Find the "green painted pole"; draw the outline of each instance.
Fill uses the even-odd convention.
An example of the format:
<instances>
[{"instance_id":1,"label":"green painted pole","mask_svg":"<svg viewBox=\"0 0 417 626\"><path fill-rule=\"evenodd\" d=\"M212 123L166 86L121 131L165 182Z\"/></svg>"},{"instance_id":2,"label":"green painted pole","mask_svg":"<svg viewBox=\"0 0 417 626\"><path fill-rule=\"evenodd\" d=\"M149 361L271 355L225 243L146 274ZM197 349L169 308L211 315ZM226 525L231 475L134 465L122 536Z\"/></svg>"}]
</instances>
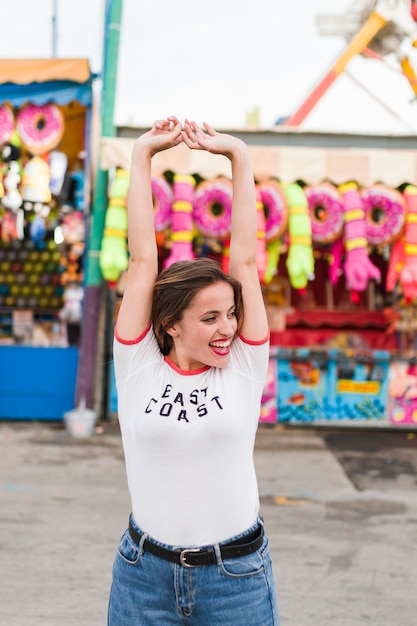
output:
<instances>
[{"instance_id":1,"label":"green painted pole","mask_svg":"<svg viewBox=\"0 0 417 626\"><path fill-rule=\"evenodd\" d=\"M75 402L77 406L83 398L87 407L92 408L94 400L94 388L97 359L99 320L103 280L99 263L101 246L107 207L108 183L108 172L101 169L101 160L99 156L95 185L93 193L93 205L88 233L85 275L85 286L80 349L75 398ZM107 0L106 7L101 114L101 136L115 136L116 130L113 122L117 76L118 56L123 0Z\"/></svg>"}]
</instances>

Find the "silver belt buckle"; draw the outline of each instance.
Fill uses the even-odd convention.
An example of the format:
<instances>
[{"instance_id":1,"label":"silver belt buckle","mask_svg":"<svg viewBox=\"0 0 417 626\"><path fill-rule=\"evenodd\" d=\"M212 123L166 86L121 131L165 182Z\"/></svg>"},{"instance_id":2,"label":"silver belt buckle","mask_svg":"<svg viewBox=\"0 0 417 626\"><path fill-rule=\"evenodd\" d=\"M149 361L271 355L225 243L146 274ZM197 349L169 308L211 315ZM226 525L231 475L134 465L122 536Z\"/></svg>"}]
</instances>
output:
<instances>
[{"instance_id":1,"label":"silver belt buckle","mask_svg":"<svg viewBox=\"0 0 417 626\"><path fill-rule=\"evenodd\" d=\"M201 552L201 550L197 548L195 549L186 549L182 550L179 557L180 563L183 567L190 568L198 567L198 565L193 565L186 562L186 557L188 553L196 553Z\"/></svg>"}]
</instances>

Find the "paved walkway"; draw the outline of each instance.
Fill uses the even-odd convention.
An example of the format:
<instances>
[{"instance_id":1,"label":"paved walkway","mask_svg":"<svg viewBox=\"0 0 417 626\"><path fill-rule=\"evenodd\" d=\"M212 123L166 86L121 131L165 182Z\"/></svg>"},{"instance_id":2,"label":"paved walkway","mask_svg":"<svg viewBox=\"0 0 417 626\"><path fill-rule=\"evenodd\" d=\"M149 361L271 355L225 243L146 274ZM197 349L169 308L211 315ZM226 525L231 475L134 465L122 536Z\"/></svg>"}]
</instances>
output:
<instances>
[{"instance_id":1,"label":"paved walkway","mask_svg":"<svg viewBox=\"0 0 417 626\"><path fill-rule=\"evenodd\" d=\"M342 454L333 435L318 431L259 427L255 455L263 513L271 543L282 626L417 626L417 487L413 469L417 453L413 434L400 433L401 446L393 439L390 449L379 446L378 451L359 445L370 433L364 433L351 446L351 456L368 462L361 466L368 479L359 484L350 469L348 448ZM110 424L87 440L72 439L61 425L15 423L0 423L0 467L1 487L0 532L0 626L105 626L112 563L118 539L125 528L130 508L118 425ZM380 465L396 463L397 473L383 473ZM370 436L377 439L381 433L375 432Z\"/></svg>"}]
</instances>

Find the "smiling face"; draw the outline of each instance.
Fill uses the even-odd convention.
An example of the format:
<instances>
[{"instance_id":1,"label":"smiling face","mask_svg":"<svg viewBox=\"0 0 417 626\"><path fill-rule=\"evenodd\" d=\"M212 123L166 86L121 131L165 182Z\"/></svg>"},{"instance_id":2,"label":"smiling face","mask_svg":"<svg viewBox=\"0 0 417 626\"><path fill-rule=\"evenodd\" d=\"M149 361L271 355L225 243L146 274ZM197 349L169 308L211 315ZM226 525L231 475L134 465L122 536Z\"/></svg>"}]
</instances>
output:
<instances>
[{"instance_id":1,"label":"smiling face","mask_svg":"<svg viewBox=\"0 0 417 626\"><path fill-rule=\"evenodd\" d=\"M184 310L182 319L166 330L173 339L175 345L168 356L178 367L184 370L192 370L199 369L205 366L224 367L228 362L231 343L237 331L237 323L233 289L229 283L219 281L200 290L193 300L191 306Z\"/></svg>"}]
</instances>

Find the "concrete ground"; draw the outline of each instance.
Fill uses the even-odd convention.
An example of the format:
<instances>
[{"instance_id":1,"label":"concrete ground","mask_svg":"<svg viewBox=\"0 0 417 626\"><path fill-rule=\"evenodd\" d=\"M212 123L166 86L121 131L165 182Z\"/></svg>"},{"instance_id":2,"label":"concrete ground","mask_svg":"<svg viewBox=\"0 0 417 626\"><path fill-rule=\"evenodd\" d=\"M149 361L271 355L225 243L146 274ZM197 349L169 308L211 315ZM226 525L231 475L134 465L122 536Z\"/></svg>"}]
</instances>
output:
<instances>
[{"instance_id":1,"label":"concrete ground","mask_svg":"<svg viewBox=\"0 0 417 626\"><path fill-rule=\"evenodd\" d=\"M417 436L410 432L338 432L259 426L255 453L262 509L271 545L282 626L417 626ZM105 626L112 564L118 539L124 530L130 512L120 436L117 423L106 423L90 439L73 439L60 424L0 422L0 467L1 489L0 528L0 626Z\"/></svg>"}]
</instances>

